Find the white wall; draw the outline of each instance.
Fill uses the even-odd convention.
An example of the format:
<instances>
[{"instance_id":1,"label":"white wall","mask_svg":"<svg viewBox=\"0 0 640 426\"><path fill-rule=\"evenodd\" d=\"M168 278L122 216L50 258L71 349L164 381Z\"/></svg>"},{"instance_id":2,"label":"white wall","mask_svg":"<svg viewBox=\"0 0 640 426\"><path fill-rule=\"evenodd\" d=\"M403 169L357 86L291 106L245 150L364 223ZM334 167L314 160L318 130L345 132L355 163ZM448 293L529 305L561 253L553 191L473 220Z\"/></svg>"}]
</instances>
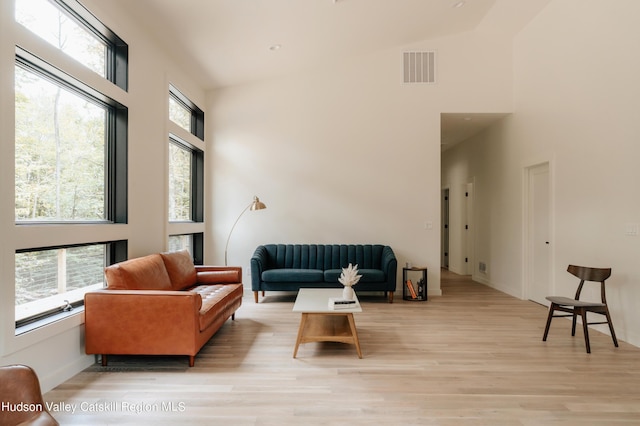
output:
<instances>
[{"instance_id":1,"label":"white wall","mask_svg":"<svg viewBox=\"0 0 640 426\"><path fill-rule=\"evenodd\" d=\"M523 233L523 171L525 167L544 161L551 163L552 207L552 283L557 294L573 295L577 281L566 270L568 264L609 267L613 270L607 294L618 338L640 346L640 312L637 308L640 298L640 272L637 268L640 237L624 235L627 225L640 223L640 200L637 186L640 176L637 160L640 156L638 112L640 108L640 57L634 54L640 33L637 23L640 13L640 3L633 0L583 1L555 0L516 37L514 45L514 113L484 133L443 155L443 180L460 180L473 175L476 179L476 259L488 261L489 273L485 276L475 273L475 277L518 297L525 295L522 273ZM586 295L598 297L597 290Z\"/></svg>"},{"instance_id":2,"label":"white wall","mask_svg":"<svg viewBox=\"0 0 640 426\"><path fill-rule=\"evenodd\" d=\"M140 23L131 19L117 2L105 2L98 0L86 0L82 3L129 44L129 93L100 82L108 95L129 107L129 222L125 225L46 227L15 227L14 222L14 193L12 176L14 165L13 143L6 143L14 140L14 103L13 74L15 47L18 42L27 49L39 49L37 40L24 35L25 30L14 22L13 1L0 1L0 141L0 169L3 175L0 184L0 241L0 364L23 363L31 365L38 372L44 392L60 383L92 363L95 357L84 355L83 314L78 315L18 337L14 337L14 254L16 249L61 244L126 239L129 243L129 256L134 257L165 250L169 233L181 231L180 227L168 227L167 222L167 146L169 130L179 132L167 120L169 82L173 83L201 108L205 107L205 93L181 64L173 61L145 32ZM184 231L193 232L205 230L203 224L183 227ZM82 78L98 80L87 72Z\"/></svg>"},{"instance_id":3,"label":"white wall","mask_svg":"<svg viewBox=\"0 0 640 426\"><path fill-rule=\"evenodd\" d=\"M429 267L429 294L440 294L440 113L471 110L502 111L511 109L511 43L472 33L407 46L407 49L437 50L438 83L434 85L402 85L401 80L401 49L388 50L280 79L225 89L210 93L208 111L212 125L209 135L213 154L207 158L212 173L213 201L209 244L214 247L213 263L221 262L227 235L235 219L255 193L267 204L267 210L247 213L235 229L229 248L229 263L243 266L246 286L250 286L250 258L256 246L263 243L381 243L390 245L395 251L400 267L408 261ZM425 230L425 222L433 222L433 229Z\"/></svg>"}]
</instances>

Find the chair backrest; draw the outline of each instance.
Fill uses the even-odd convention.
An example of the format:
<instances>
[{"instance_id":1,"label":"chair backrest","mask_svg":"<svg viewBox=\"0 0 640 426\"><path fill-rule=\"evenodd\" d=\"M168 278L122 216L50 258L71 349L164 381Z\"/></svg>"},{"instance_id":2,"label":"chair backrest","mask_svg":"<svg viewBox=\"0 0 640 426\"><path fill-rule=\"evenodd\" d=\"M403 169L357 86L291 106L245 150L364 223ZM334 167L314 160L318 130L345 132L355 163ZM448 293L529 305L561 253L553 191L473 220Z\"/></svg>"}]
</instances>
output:
<instances>
[{"instance_id":1,"label":"chair backrest","mask_svg":"<svg viewBox=\"0 0 640 426\"><path fill-rule=\"evenodd\" d=\"M606 304L605 285L605 280L611 276L611 268L597 268L569 265L567 271L581 280L574 299L579 300L582 289L585 281L600 282L601 284L601 302Z\"/></svg>"},{"instance_id":2,"label":"chair backrest","mask_svg":"<svg viewBox=\"0 0 640 426\"><path fill-rule=\"evenodd\" d=\"M33 369L24 365L9 365L0 367L0 400L3 404L7 404L7 409L0 410L0 425L30 424L47 425L58 425L58 423L54 418L50 416L47 409L42 396L38 377Z\"/></svg>"}]
</instances>

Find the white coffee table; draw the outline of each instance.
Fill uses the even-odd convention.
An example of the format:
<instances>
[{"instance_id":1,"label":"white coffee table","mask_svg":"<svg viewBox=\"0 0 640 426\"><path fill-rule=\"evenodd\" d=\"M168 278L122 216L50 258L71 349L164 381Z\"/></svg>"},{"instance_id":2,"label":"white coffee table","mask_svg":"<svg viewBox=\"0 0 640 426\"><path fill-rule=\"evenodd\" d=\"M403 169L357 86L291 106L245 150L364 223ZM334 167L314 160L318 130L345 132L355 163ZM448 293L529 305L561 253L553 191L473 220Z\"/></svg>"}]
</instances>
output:
<instances>
[{"instance_id":1,"label":"white coffee table","mask_svg":"<svg viewBox=\"0 0 640 426\"><path fill-rule=\"evenodd\" d=\"M321 289L313 288L303 288L299 290L292 312L301 312L301 317L298 334L292 358L296 358L298 348L301 343L330 341L354 344L359 358L363 358L359 342L353 314L363 312L356 295L355 297L356 303L354 307L337 309L329 309L329 298L342 298L342 288Z\"/></svg>"}]
</instances>

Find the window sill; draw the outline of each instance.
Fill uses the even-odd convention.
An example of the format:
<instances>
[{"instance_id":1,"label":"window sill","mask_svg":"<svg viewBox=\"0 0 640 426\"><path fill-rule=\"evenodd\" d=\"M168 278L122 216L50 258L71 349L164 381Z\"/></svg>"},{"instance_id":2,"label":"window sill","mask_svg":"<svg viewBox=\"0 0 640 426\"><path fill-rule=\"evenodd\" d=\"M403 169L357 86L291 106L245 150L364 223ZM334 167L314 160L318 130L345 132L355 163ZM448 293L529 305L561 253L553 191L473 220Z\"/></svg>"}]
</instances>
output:
<instances>
[{"instance_id":1,"label":"window sill","mask_svg":"<svg viewBox=\"0 0 640 426\"><path fill-rule=\"evenodd\" d=\"M33 331L62 321L75 316L81 315L82 317L80 323L84 322L84 306L79 306L69 311L65 311L54 314L28 324L26 324L15 329L15 336L19 336Z\"/></svg>"}]
</instances>

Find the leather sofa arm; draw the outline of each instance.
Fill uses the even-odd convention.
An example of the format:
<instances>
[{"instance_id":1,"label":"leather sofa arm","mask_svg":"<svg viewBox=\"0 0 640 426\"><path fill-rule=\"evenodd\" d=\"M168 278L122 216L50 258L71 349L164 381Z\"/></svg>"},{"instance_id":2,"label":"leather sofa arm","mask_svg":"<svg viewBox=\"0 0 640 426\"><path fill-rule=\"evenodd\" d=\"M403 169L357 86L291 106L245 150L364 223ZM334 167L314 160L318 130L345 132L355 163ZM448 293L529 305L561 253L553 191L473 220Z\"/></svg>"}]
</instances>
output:
<instances>
[{"instance_id":1,"label":"leather sofa arm","mask_svg":"<svg viewBox=\"0 0 640 426\"><path fill-rule=\"evenodd\" d=\"M85 322L86 354L149 353L149 347L156 349L166 349L170 354L173 347L183 347L191 345L199 328L198 315L203 302L201 296L195 292L163 290L104 290L85 293ZM185 333L186 329L194 332Z\"/></svg>"},{"instance_id":2,"label":"leather sofa arm","mask_svg":"<svg viewBox=\"0 0 640 426\"><path fill-rule=\"evenodd\" d=\"M242 283L242 267L216 266L206 266L196 265L195 268L196 269L197 283L202 284L219 284Z\"/></svg>"}]
</instances>

